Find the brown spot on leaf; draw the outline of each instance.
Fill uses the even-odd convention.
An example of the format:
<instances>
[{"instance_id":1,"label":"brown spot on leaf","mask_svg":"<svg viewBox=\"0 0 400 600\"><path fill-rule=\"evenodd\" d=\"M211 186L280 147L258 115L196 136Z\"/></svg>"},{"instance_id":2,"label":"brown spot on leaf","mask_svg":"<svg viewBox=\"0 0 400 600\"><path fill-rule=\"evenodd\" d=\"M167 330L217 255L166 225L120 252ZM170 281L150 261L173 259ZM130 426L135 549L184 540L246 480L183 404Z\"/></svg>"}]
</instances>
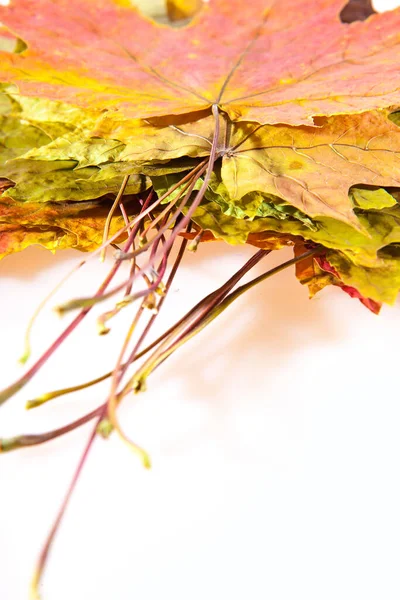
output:
<instances>
[{"instance_id":1,"label":"brown spot on leaf","mask_svg":"<svg viewBox=\"0 0 400 600\"><path fill-rule=\"evenodd\" d=\"M349 0L348 4L343 8L340 14L341 21L344 23L350 23L356 21L362 21L367 19L370 15L375 14L372 4L371 0Z\"/></svg>"}]
</instances>

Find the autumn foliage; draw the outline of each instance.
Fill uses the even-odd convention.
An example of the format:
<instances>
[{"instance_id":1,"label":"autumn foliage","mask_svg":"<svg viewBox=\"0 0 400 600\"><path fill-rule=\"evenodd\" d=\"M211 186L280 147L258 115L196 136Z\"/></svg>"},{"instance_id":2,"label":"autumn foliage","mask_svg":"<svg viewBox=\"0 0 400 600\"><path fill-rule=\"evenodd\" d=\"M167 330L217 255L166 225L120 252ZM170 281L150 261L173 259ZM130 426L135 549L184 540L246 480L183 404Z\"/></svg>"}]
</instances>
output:
<instances>
[{"instance_id":1,"label":"autumn foliage","mask_svg":"<svg viewBox=\"0 0 400 600\"><path fill-rule=\"evenodd\" d=\"M335 285L377 314L382 303L394 304L400 288L400 91L398 68L400 60L400 10L374 15L368 3L339 0L254 0L245 3L241 0L168 0L163 23L151 19L151 1L146 15L126 0L12 0L9 6L0 8L0 83L0 257L38 243L53 251L69 247L101 254L112 244L117 252L113 269L93 297L76 299L59 311L80 309L74 328L96 303L121 291L122 295L114 310L102 316L99 331L106 334L110 317L138 299L141 304L113 373L109 401L86 419L97 417L102 432L115 429L124 437L116 417L117 405L128 392L143 390L147 376L187 339L202 329L237 297L236 286L243 274L270 252L292 245L296 267L297 278L310 289L310 297L328 285ZM138 356L139 345L125 358L135 323L148 308L156 314L171 283L165 283L170 250L175 243L193 247L210 240L223 240L229 244L251 244L261 249L238 274L189 312L176 327L168 331L155 352L121 389L122 378ZM131 272L123 287L108 288L122 261L131 261ZM26 383L44 363L39 360L27 375L0 395L1 403ZM30 444L25 440L3 442L3 450ZM150 257L142 269L135 261L140 254ZM138 278L146 283L139 293L131 290ZM69 334L73 327L52 346L51 353ZM130 442L143 459L143 451Z\"/></svg>"},{"instance_id":2,"label":"autumn foliage","mask_svg":"<svg viewBox=\"0 0 400 600\"><path fill-rule=\"evenodd\" d=\"M3 82L0 175L5 186L1 211L1 251L3 255L37 242L52 249L74 246L89 251L101 242L107 204L120 187L124 175L130 176L126 194L167 185L196 162L208 156L214 132L214 119L209 113L211 105L219 105L220 132L215 169L203 201L194 217L195 224L232 243L244 243L249 234L265 231L294 235L325 245L342 280L378 302L393 301L399 288L395 246L399 241L396 198L390 192L398 185L400 138L395 111L400 102L397 75L400 46L398 42L400 11L370 16L367 20L344 24L339 17L344 3L340 0L314 3L292 0L276 3L258 0L243 8L242 2L217 0L204 4L190 23L180 28L157 24L126 2L18 1L0 9L0 18L10 33L25 43L16 44L16 51L0 53L0 78ZM198 8L198 3L169 3L170 14L189 14ZM122 225L122 216L112 219L112 232ZM50 214L53 228L45 228ZM37 201L44 206L39 212L35 207Z\"/></svg>"}]
</instances>

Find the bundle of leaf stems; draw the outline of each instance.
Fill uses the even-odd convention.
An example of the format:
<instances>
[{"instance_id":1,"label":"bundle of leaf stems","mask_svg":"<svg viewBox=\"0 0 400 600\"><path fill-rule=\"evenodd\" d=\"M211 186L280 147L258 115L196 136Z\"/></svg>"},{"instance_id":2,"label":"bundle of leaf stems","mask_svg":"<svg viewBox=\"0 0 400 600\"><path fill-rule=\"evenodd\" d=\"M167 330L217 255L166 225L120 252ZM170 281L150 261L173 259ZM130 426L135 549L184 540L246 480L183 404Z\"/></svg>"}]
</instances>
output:
<instances>
[{"instance_id":1,"label":"bundle of leaf stems","mask_svg":"<svg viewBox=\"0 0 400 600\"><path fill-rule=\"evenodd\" d=\"M107 399L95 409L76 420L60 428L40 434L17 436L0 440L0 452L44 443L67 433L94 419L95 423L57 516L41 552L31 585L31 599L39 599L39 584L52 543L96 435L107 437L114 429L121 438L138 456L145 467L150 468L150 459L146 451L125 435L117 416L117 407L127 395L145 390L147 377L171 355L212 321L245 292L278 272L318 253L320 248L315 245L303 254L285 262L234 289L243 277L271 251L259 250L224 284L201 300L178 321L154 341L142 348L164 303L187 247L195 249L203 232L192 232L192 216L204 197L215 162L221 155L217 147L219 132L218 106L214 105L212 110L215 121L215 130L209 158L201 162L163 195L157 198L153 190L139 197L140 212L133 220L128 219L123 202L123 195L130 176L125 177L105 223L103 245L77 267L81 267L97 255L103 260L108 247L117 248L112 268L93 296L76 299L56 308L60 314L79 309L78 314L53 343L22 377L0 393L0 405L25 386L84 319L93 306L123 291L123 297L112 310L104 313L98 318L98 334L106 334L109 330L106 323L122 309L134 301L140 302L129 327L113 370L88 382L47 393L27 402L28 409L40 406L58 397L90 387L109 378L111 382ZM113 213L119 209L124 217L125 226L109 239L109 226ZM110 290L108 288L125 260L131 263L128 278ZM164 280L172 248L177 242L181 239L178 252L165 284ZM128 348L139 323L147 318L146 324L129 354ZM147 357L137 371L125 381L125 376L133 363L145 356ZM181 185L180 193L157 215L156 209ZM140 291L132 293L133 285L141 277L145 285ZM192 191L201 176L203 180L199 192ZM147 253L145 265L139 266L137 259ZM121 247L115 243L123 235L127 239ZM29 340L24 359L29 355Z\"/></svg>"}]
</instances>

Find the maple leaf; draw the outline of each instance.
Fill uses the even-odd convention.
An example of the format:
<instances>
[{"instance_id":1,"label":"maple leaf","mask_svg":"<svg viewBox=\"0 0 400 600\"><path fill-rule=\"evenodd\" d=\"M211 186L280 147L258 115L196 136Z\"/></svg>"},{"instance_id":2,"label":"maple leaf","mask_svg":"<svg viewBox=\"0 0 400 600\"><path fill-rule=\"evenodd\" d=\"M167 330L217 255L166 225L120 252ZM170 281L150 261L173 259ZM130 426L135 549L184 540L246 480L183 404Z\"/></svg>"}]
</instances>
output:
<instances>
[{"instance_id":1,"label":"maple leaf","mask_svg":"<svg viewBox=\"0 0 400 600\"><path fill-rule=\"evenodd\" d=\"M260 218L252 220L236 218L223 214L220 205L215 202L205 203L197 209L194 219L198 226L211 231L214 236L233 244L250 242L250 236L256 234L261 236L259 247L263 247L262 242L262 234L270 232L274 232L323 245L326 249L326 258L332 268L328 274L317 272L315 268L300 279L310 284L312 294L329 284L344 286L355 290L346 289L347 293L357 294L376 311L375 303L394 303L400 290L400 263L398 249L400 242L400 207L392 196L391 206L380 210L358 210L358 215L365 234L357 231L348 225L336 220L327 218L312 221L316 226L313 230L296 218L288 218L281 220L274 218ZM362 196L367 192L368 202L372 203L373 190L353 190L354 197ZM388 191L376 189L379 204L383 196L389 205ZM333 269L340 282L332 280Z\"/></svg>"},{"instance_id":2,"label":"maple leaf","mask_svg":"<svg viewBox=\"0 0 400 600\"><path fill-rule=\"evenodd\" d=\"M317 119L318 127L275 125L256 126L248 122L232 123L221 115L218 154L223 160L219 171L220 185L211 181L211 186L237 216L249 202L248 195L254 192L276 196L310 217L328 216L351 224L360 229L360 223L354 212L354 199L349 196L349 190L353 185L400 186L400 129L383 110L366 113ZM152 173L146 166L172 160L177 157L201 158L209 154L213 131L213 119L208 117L194 121L188 120L177 125L157 126L146 122L132 123L105 117L97 121L94 128L85 136L78 130L25 153L24 159L48 161L76 160L78 167L106 165L107 161L131 163L132 172L141 172ZM179 164L165 164L165 171L179 171ZM251 216L250 212L242 212L243 216Z\"/></svg>"},{"instance_id":3,"label":"maple leaf","mask_svg":"<svg viewBox=\"0 0 400 600\"><path fill-rule=\"evenodd\" d=\"M305 239L320 244L328 248L341 250L353 262L361 266L373 266L377 264L379 250L391 244L400 243L400 206L380 210L358 211L358 217L362 226L363 232L357 231L352 227L334 219L324 218L312 220L315 227L311 228L299 219L289 218L280 220L275 218L239 219L222 213L220 204L213 202L208 202L203 204L197 209L194 219L201 228L211 230L216 236L232 243L245 243L250 233L260 233L264 231L274 231L278 233L300 236Z\"/></svg>"},{"instance_id":4,"label":"maple leaf","mask_svg":"<svg viewBox=\"0 0 400 600\"><path fill-rule=\"evenodd\" d=\"M316 294L329 285L340 285L340 280L339 275L335 272L323 270L320 266L319 261L316 260L317 257L310 256L309 258L296 264L295 271L297 279L304 285L308 286L309 294L310 298L313 298ZM294 246L294 256L300 256L308 249L307 244L303 241L299 241Z\"/></svg>"},{"instance_id":5,"label":"maple leaf","mask_svg":"<svg viewBox=\"0 0 400 600\"><path fill-rule=\"evenodd\" d=\"M127 393L143 391L148 376L171 354L208 324L249 288L296 263L298 279L309 286L310 296L330 284L338 287L377 314L383 302L393 304L400 289L400 207L398 203L400 182L400 89L396 84L399 43L400 10L346 26L339 21L354 19L342 0L256 0L244 4L238 0L209 0L186 27L161 26L122 0L16 0L0 10L0 17L9 28L9 35L0 36L0 80L5 81L0 90L0 257L37 243L53 250L70 247L88 251L120 242L111 270L93 296L77 298L59 308L60 313L80 308L80 312L26 374L0 393L0 405L25 385L96 304L122 291L121 301L98 318L99 334L109 332L108 321L132 301L141 300L113 371L87 383L45 395L31 402L31 407L111 377L111 389L106 402L77 421L48 433L0 439L0 452L47 441L96 418L96 424L71 488L71 492L97 431L107 436L115 429L149 468L148 454L125 436L116 417L117 406ZM193 249L201 242L221 239L233 244L248 243L260 248L225 284L207 296L149 346L139 352L173 280L189 238ZM239 286L240 279L271 251L293 245L295 257ZM170 19L191 17L199 9L200 0L166 0ZM32 597L38 598L39 579L68 497L42 552L32 586ZM152 313L131 353L127 352L138 322L149 309ZM164 279L172 248L179 235L184 238L165 284ZM123 262L128 260L128 278L112 288L111 282ZM128 367L151 350L137 371L124 380ZM159 0L145 3L146 15L159 15ZM358 16L367 17L361 0L352 1ZM136 293L132 284L141 276L145 285Z\"/></svg>"},{"instance_id":6,"label":"maple leaf","mask_svg":"<svg viewBox=\"0 0 400 600\"><path fill-rule=\"evenodd\" d=\"M365 306L375 314L379 314L382 304L381 302L377 302L370 298L366 298L354 287L347 285L343 283L340 276L338 272L329 262L326 257L318 256L315 261L319 265L321 269L328 273L332 273L338 281L335 281L335 285L337 285L347 294L351 297L359 299L361 303Z\"/></svg>"},{"instance_id":7,"label":"maple leaf","mask_svg":"<svg viewBox=\"0 0 400 600\"><path fill-rule=\"evenodd\" d=\"M310 298L314 296L328 285L333 285L339 288L351 297L359 299L361 303L375 314L379 314L382 304L370 298L366 298L354 287L344 284L339 273L329 262L325 256L310 256L310 257L296 264L296 276L301 283L308 286ZM295 256L301 256L308 248L304 242L296 242L294 246L294 252Z\"/></svg>"},{"instance_id":8,"label":"maple leaf","mask_svg":"<svg viewBox=\"0 0 400 600\"><path fill-rule=\"evenodd\" d=\"M270 231L261 232L253 234L249 234L246 241L249 244L256 247L267 250L278 250L288 246L298 246L303 242L302 238L287 234L285 235ZM202 230L197 228L197 231L189 233L183 232L181 236L189 240L195 240L200 237L201 243L208 242L221 242L221 239L217 238L210 230Z\"/></svg>"},{"instance_id":9,"label":"maple leaf","mask_svg":"<svg viewBox=\"0 0 400 600\"><path fill-rule=\"evenodd\" d=\"M392 255L392 248L389 247L384 248L380 253L379 260L376 264L370 267L357 265L347 258L343 253L331 251L326 256L328 263L336 270L344 284L356 289L363 297L374 301L378 303L386 303L392 305L395 303L400 290L400 261L398 255Z\"/></svg>"},{"instance_id":10,"label":"maple leaf","mask_svg":"<svg viewBox=\"0 0 400 600\"><path fill-rule=\"evenodd\" d=\"M20 251L34 244L38 244L52 251L68 248L73 248L87 252L97 249L102 243L104 224L111 205L111 200L81 202L18 202L4 195L0 199L0 258L12 253ZM109 231L110 236L116 234L124 225L124 220L121 214L112 217ZM126 196L124 205L129 216L138 214L138 208L134 201L132 196ZM122 235L120 239L126 237Z\"/></svg>"},{"instance_id":11,"label":"maple leaf","mask_svg":"<svg viewBox=\"0 0 400 600\"><path fill-rule=\"evenodd\" d=\"M126 163L107 164L100 167L91 167L75 169L76 163L72 161L51 161L47 162L35 161L21 161L17 160L8 163L7 168L1 171L6 178L13 181L16 185L8 189L6 194L16 200L22 201L47 202L59 202L71 200L89 200L101 197L109 193L116 194L120 188L125 174L130 176L127 192L131 194L142 192L150 186L150 181L144 177L132 173L132 168Z\"/></svg>"},{"instance_id":12,"label":"maple leaf","mask_svg":"<svg viewBox=\"0 0 400 600\"><path fill-rule=\"evenodd\" d=\"M227 156L222 165L221 176L232 199L243 197L248 192L257 190L277 195L312 217L329 216L358 226L348 194L349 188L357 184L400 186L400 129L380 112L349 116L342 116L320 119L318 129L312 127L262 126L240 123L234 130L231 141L232 149L227 151Z\"/></svg>"},{"instance_id":13,"label":"maple leaf","mask_svg":"<svg viewBox=\"0 0 400 600\"><path fill-rule=\"evenodd\" d=\"M137 174L137 168L127 163L112 162L97 166L90 166L78 169L78 160L62 160L46 161L29 159L29 151L33 147L37 148L52 141L42 128L22 122L21 120L7 117L0 117L1 132L0 137L0 176L14 185L2 193L17 200L24 201L52 202L70 200L89 200L103 196L109 193L117 193L126 174L131 175L127 189L127 193L139 193L151 185L150 180L141 175ZM25 153L28 158L22 159Z\"/></svg>"},{"instance_id":14,"label":"maple leaf","mask_svg":"<svg viewBox=\"0 0 400 600\"><path fill-rule=\"evenodd\" d=\"M400 104L400 93L397 83L397 67L400 51L399 32L400 10L373 16L365 21L347 25L340 22L339 14L345 3L341 0L321 0L312 3L307 0L254 0L245 4L240 0L210 0L187 26L178 30L162 26L143 16L125 0L17 0L0 9L0 20L27 43L28 49L19 55L2 52L0 56L0 79L17 84L21 93L99 109L119 108L126 116L138 118L195 112L216 104L234 120L245 119L264 123L313 124L312 116L354 113Z\"/></svg>"},{"instance_id":15,"label":"maple leaf","mask_svg":"<svg viewBox=\"0 0 400 600\"><path fill-rule=\"evenodd\" d=\"M223 159L221 169L213 174L206 197L220 204L223 214L245 219L272 218L288 221L287 226L296 218L310 229L319 229L309 218L331 217L349 223L364 233L362 224L353 211L354 206L367 208L366 189L361 200L348 192L354 184L398 185L399 129L385 117L389 114L375 111L359 115L313 119L313 127L293 127L280 125L256 127L247 122L231 123L226 117L220 116L219 156ZM89 200L118 190L124 175L131 174L127 193L139 192L150 185L140 173L153 174L152 181L158 191L158 176L184 170L186 165L168 162L179 157L201 158L209 154L215 121L201 113L186 118L175 117L152 123L137 119L128 120L118 112L100 112L89 95L90 111L75 109L63 103L17 96L7 89L13 104L5 127L20 128L25 145L17 150L5 147L1 176L16 184L5 193L17 201L40 201ZM98 7L100 16L105 9L114 17L110 40L126 11L146 28L160 33L162 46L164 34L187 40L187 33L211 32L214 21L229 19L224 2L216 0L190 26L178 32L159 27L135 11L114 3L103 3ZM249 22L241 31L251 46L242 58L239 69L251 58L255 45L260 52L263 40L274 45L274 33L284 22L281 8L274 5L268 9L264 24L258 28L257 39L251 37L261 5L256 2L249 13ZM69 15L74 15L74 4L63 27L59 21L61 1L42 4L52 8L37 19L39 30L50 17L66 33ZM306 10L300 29L310 24L310 19L321 18L327 27L332 16L339 6L337 1L316 17ZM11 6L4 13L21 24L33 8L28 1L18 12ZM30 58L31 48L20 56L14 55L10 58L15 65L21 60L25 61L31 82L36 76ZM347 28L335 22L335 27L353 43L360 24ZM394 198L381 189L381 204L377 206L376 193L370 208L390 206ZM78 29L78 37L67 43L70 52L88 23L85 17ZM249 91L258 68L253 65L248 70L250 78ZM231 60L235 49L228 44L225 58ZM395 21L397 12L386 18L387 27ZM383 60L386 46L373 54ZM25 126L27 121L32 127L31 141ZM95 25L91 39L102 33ZM296 115L296 104L289 103L291 114ZM236 72L229 75L229 85L236 76ZM113 61L122 58L114 50ZM236 241L245 240L242 231ZM211 25L206 32L203 27L206 22ZM144 66L138 63L137 75ZM195 8L186 4L189 13ZM154 58L150 47L149 56Z\"/></svg>"},{"instance_id":16,"label":"maple leaf","mask_svg":"<svg viewBox=\"0 0 400 600\"><path fill-rule=\"evenodd\" d=\"M39 147L43 144L49 143L51 139L44 131L32 126L26 124L22 124L19 120L7 118L0 116L0 165L2 166L9 160L17 157L28 151L33 147Z\"/></svg>"}]
</instances>

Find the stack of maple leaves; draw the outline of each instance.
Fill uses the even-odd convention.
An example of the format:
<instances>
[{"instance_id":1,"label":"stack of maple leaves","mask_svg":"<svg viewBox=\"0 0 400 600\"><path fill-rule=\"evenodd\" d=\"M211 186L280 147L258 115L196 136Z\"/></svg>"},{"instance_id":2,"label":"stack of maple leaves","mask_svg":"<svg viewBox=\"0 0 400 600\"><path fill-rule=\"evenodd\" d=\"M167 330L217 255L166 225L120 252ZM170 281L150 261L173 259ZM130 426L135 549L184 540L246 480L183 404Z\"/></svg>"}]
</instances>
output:
<instances>
[{"instance_id":1,"label":"stack of maple leaves","mask_svg":"<svg viewBox=\"0 0 400 600\"><path fill-rule=\"evenodd\" d=\"M123 242L112 270L93 298L79 299L68 307L83 310L23 377L0 393L0 405L25 385L88 312L94 303L125 289L124 301L103 316L101 333L108 331L104 322L135 296L130 293L135 276L142 276L147 285L114 370L92 382L47 394L27 404L31 408L58 396L112 378L111 390L106 402L73 423L52 432L0 440L0 452L47 441L97 417L96 426L56 522L41 555L31 597L38 598L38 581L57 527L97 430L105 436L114 428L124 437L114 413L123 396L143 389L147 375L251 285L270 275L271 271L232 292L243 275L270 251L293 245L295 257L296 275L314 294L328 284L337 285L377 313L384 302L393 304L400 289L400 87L398 68L400 56L400 10L349 23L360 12L364 19L366 2L355 0L350 11L344 0L253 0L244 4L242 0L166 0L170 19L183 19L185 23L158 23L132 6L128 0L11 0L10 6L0 8L0 200L0 257L38 243L52 250L68 248L90 251ZM226 284L208 296L162 336L139 353L139 348L156 315L152 316L126 362L122 361L143 308L159 309L181 257L180 251L164 288L162 284L171 247L180 235L195 242L218 239L234 244L249 243L261 248ZM133 261L128 281L103 294L123 259ZM119 392L121 380L132 363L155 347L154 352ZM160 0L138 0L147 13L160 12ZM147 268L137 270L136 255L151 250ZM145 452L130 442L149 466ZM155 268L160 247L162 251L160 266ZM149 301L158 292L159 300Z\"/></svg>"},{"instance_id":2,"label":"stack of maple leaves","mask_svg":"<svg viewBox=\"0 0 400 600\"><path fill-rule=\"evenodd\" d=\"M152 188L159 197L209 156L218 123L215 160L205 194L192 219L204 239L222 239L234 245L247 242L272 250L292 243L297 254L317 244L327 250L298 264L297 275L313 294L327 284L339 285L377 312L382 302L393 303L400 288L400 210L396 188L400 186L400 119L395 109L400 105L400 87L398 74L400 10L369 17L366 21L344 24L339 19L344 0L281 0L277 4L271 0L210 0L185 27L161 26L123 0L14 0L9 7L0 7L0 18L5 27L0 54L0 122L0 257L38 243L52 250L69 247L92 251L102 243L105 220L125 177L125 197L130 217L138 211L135 197ZM168 2L171 14L190 15L200 2L178 0ZM124 226L123 215L114 211L109 230L110 236ZM200 189L204 173L193 188Z\"/></svg>"}]
</instances>

